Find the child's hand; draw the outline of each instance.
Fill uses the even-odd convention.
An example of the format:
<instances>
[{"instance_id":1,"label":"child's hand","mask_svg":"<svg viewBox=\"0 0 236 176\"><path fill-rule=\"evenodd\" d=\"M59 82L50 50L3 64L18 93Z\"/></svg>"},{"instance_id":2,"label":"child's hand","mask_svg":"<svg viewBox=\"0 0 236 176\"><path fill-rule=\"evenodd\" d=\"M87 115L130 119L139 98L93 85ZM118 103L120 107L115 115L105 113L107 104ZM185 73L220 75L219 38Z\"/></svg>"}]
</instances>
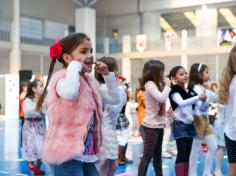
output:
<instances>
[{"instance_id":1,"label":"child's hand","mask_svg":"<svg viewBox=\"0 0 236 176\"><path fill-rule=\"evenodd\" d=\"M80 61L78 61L82 66L82 68L80 72L81 76L82 75L86 72L86 67L84 63Z\"/></svg>"},{"instance_id":2,"label":"child's hand","mask_svg":"<svg viewBox=\"0 0 236 176\"><path fill-rule=\"evenodd\" d=\"M107 65L105 63L101 62L95 62L95 70L101 74L104 75L109 75L109 71Z\"/></svg>"},{"instance_id":3,"label":"child's hand","mask_svg":"<svg viewBox=\"0 0 236 176\"><path fill-rule=\"evenodd\" d=\"M206 101L207 96L204 94L200 94L199 97L199 99L204 101L205 99Z\"/></svg>"}]
</instances>

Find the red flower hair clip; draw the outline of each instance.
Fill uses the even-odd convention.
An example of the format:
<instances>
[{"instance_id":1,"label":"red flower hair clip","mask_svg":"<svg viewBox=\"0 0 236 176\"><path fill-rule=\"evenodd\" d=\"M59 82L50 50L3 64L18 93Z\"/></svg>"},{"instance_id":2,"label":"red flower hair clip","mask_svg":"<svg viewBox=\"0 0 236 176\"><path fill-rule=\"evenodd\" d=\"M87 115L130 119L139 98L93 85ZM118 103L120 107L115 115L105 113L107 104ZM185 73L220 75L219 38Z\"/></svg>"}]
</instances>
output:
<instances>
[{"instance_id":1,"label":"red flower hair clip","mask_svg":"<svg viewBox=\"0 0 236 176\"><path fill-rule=\"evenodd\" d=\"M62 51L63 49L59 41L55 43L50 47L50 58L54 59L58 59L58 61L61 57Z\"/></svg>"}]
</instances>

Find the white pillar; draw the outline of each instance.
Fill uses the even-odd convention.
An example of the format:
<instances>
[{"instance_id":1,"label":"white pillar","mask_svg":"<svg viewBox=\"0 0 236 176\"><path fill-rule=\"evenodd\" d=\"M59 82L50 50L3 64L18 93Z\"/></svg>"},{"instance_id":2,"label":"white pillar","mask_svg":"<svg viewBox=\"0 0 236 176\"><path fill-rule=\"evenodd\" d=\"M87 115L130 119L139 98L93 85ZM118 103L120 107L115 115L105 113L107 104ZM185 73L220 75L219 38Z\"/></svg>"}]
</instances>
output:
<instances>
[{"instance_id":1,"label":"white pillar","mask_svg":"<svg viewBox=\"0 0 236 176\"><path fill-rule=\"evenodd\" d=\"M9 70L11 74L18 74L21 67L21 59L20 42L20 0L13 0L13 20L11 28L11 33L12 49L10 55L10 66Z\"/></svg>"},{"instance_id":2,"label":"white pillar","mask_svg":"<svg viewBox=\"0 0 236 176\"><path fill-rule=\"evenodd\" d=\"M40 55L40 75L43 76L44 74L44 59L43 55Z\"/></svg>"},{"instance_id":3,"label":"white pillar","mask_svg":"<svg viewBox=\"0 0 236 176\"><path fill-rule=\"evenodd\" d=\"M216 55L215 61L216 63L215 67L216 66L215 70L216 68L216 75L215 73L216 76L215 81L218 82L219 82L219 78L220 80L219 75L219 55Z\"/></svg>"},{"instance_id":4,"label":"white pillar","mask_svg":"<svg viewBox=\"0 0 236 176\"><path fill-rule=\"evenodd\" d=\"M199 39L201 48L203 46L215 46L215 44L217 41L217 9L215 8L209 8L205 5L203 5L200 10L197 10L196 13L197 24L196 25L196 35Z\"/></svg>"},{"instance_id":5,"label":"white pillar","mask_svg":"<svg viewBox=\"0 0 236 176\"><path fill-rule=\"evenodd\" d=\"M122 76L124 76L126 78L127 82L131 82L131 62L130 58L126 57L124 58L122 58ZM131 37L128 35L124 36L123 35L122 42L122 51L123 53L127 53L131 52Z\"/></svg>"},{"instance_id":6,"label":"white pillar","mask_svg":"<svg viewBox=\"0 0 236 176\"><path fill-rule=\"evenodd\" d=\"M110 41L108 37L105 37L104 40L104 54L107 55L110 53Z\"/></svg>"},{"instance_id":7,"label":"white pillar","mask_svg":"<svg viewBox=\"0 0 236 176\"><path fill-rule=\"evenodd\" d=\"M86 34L91 40L94 53L94 57L96 53L96 10L89 8L79 8L81 9L76 9L75 14L75 24L76 32L81 32Z\"/></svg>"},{"instance_id":8,"label":"white pillar","mask_svg":"<svg viewBox=\"0 0 236 176\"><path fill-rule=\"evenodd\" d=\"M160 18L160 13L158 12L152 11L150 12L143 12L143 34L145 34L147 35L148 47L152 49L152 48L156 48L156 43L161 40L161 35Z\"/></svg>"},{"instance_id":9,"label":"white pillar","mask_svg":"<svg viewBox=\"0 0 236 176\"><path fill-rule=\"evenodd\" d=\"M186 30L182 30L181 33L181 37L182 35L181 40L181 48L183 49L187 49L187 41L188 37L187 32ZM188 69L188 59L186 54L184 53L182 53L181 56L181 66L183 66L187 71Z\"/></svg>"}]
</instances>

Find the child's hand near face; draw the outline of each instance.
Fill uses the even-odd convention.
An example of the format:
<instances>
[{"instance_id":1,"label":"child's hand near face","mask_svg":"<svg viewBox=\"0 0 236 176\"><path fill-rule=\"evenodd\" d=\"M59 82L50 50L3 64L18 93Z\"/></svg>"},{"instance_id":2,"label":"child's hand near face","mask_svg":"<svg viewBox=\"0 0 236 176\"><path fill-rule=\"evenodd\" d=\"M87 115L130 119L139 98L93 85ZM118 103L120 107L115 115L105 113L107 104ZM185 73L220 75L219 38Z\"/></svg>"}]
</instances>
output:
<instances>
[{"instance_id":1,"label":"child's hand near face","mask_svg":"<svg viewBox=\"0 0 236 176\"><path fill-rule=\"evenodd\" d=\"M102 62L95 62L95 70L101 74L104 75L108 75L109 73L109 72L108 68L106 64Z\"/></svg>"}]
</instances>

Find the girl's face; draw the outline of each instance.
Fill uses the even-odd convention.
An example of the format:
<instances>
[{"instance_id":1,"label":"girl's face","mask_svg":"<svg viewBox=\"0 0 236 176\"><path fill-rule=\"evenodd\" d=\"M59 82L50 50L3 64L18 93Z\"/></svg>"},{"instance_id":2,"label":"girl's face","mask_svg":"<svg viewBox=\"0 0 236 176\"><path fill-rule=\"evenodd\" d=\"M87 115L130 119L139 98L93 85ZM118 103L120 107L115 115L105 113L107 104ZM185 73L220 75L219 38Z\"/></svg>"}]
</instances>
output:
<instances>
[{"instance_id":1,"label":"girl's face","mask_svg":"<svg viewBox=\"0 0 236 176\"><path fill-rule=\"evenodd\" d=\"M38 95L41 95L42 94L44 89L44 85L43 81L37 81L37 84L36 89L34 86L33 89L34 93Z\"/></svg>"},{"instance_id":2,"label":"girl's face","mask_svg":"<svg viewBox=\"0 0 236 176\"><path fill-rule=\"evenodd\" d=\"M94 59L92 54L93 50L92 45L90 41L85 39L84 42L77 46L78 47L74 49L70 55L66 55L64 59L69 65L69 62L73 60L80 61L83 65L84 68L83 68L85 72L90 72L92 71L92 67L94 62Z\"/></svg>"},{"instance_id":3,"label":"girl's face","mask_svg":"<svg viewBox=\"0 0 236 176\"><path fill-rule=\"evenodd\" d=\"M206 69L204 70L202 75L203 77L203 81L206 82L209 80L209 75L208 68L204 68Z\"/></svg>"},{"instance_id":4,"label":"girl's face","mask_svg":"<svg viewBox=\"0 0 236 176\"><path fill-rule=\"evenodd\" d=\"M177 72L175 77L174 78L174 82L179 85L185 85L188 81L188 76L186 70L184 68L180 68Z\"/></svg>"}]
</instances>

